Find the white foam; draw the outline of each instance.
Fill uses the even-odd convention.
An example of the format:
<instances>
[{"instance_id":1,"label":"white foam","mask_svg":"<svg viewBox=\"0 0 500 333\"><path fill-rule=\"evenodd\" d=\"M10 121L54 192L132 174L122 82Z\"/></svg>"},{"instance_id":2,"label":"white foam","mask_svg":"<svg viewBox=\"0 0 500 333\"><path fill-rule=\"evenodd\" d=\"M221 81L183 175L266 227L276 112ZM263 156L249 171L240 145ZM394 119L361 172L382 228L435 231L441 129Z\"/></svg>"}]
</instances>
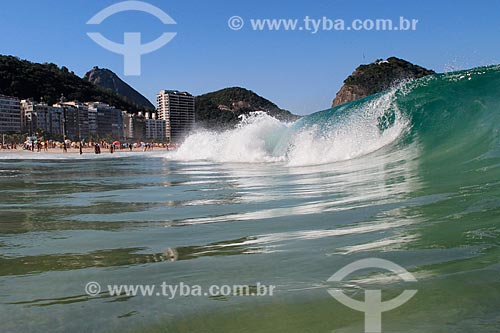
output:
<instances>
[{"instance_id":1,"label":"white foam","mask_svg":"<svg viewBox=\"0 0 500 333\"><path fill-rule=\"evenodd\" d=\"M281 156L273 156L272 152L277 142L286 131L289 125L281 122L276 119L269 116L263 112L256 112L248 116L243 118L237 128L219 133L211 131L200 130L189 136L177 151L168 156L177 160L209 160L219 162L244 162L248 163L261 162L271 162L283 160Z\"/></svg>"},{"instance_id":2,"label":"white foam","mask_svg":"<svg viewBox=\"0 0 500 333\"><path fill-rule=\"evenodd\" d=\"M199 130L190 135L176 152L169 154L168 158L185 161L204 160L219 162L254 163L265 162L285 162L291 166L301 166L323 164L353 159L373 152L395 141L408 127L409 123L401 114L394 103L396 88L378 97L367 101L349 109L340 117L333 117L321 120L322 123L310 125L297 129L289 124L283 123L262 112L253 113L243 119L237 128L221 132ZM379 118L392 109L395 114L394 124L382 132L379 127Z\"/></svg>"}]
</instances>

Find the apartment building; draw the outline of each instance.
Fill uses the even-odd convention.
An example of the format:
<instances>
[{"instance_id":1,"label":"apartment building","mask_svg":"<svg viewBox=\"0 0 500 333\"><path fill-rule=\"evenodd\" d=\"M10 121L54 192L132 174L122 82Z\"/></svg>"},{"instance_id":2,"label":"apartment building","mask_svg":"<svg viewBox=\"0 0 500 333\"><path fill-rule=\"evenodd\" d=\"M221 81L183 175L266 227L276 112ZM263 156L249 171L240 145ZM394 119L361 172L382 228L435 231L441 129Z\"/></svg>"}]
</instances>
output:
<instances>
[{"instance_id":1,"label":"apartment building","mask_svg":"<svg viewBox=\"0 0 500 333\"><path fill-rule=\"evenodd\" d=\"M63 109L59 107L50 106L43 102L37 103L30 99L20 101L23 123L23 131L31 135L35 133L39 128L54 135L63 135Z\"/></svg>"},{"instance_id":2,"label":"apartment building","mask_svg":"<svg viewBox=\"0 0 500 333\"><path fill-rule=\"evenodd\" d=\"M181 92L174 90L162 90L157 95L157 104L158 118L165 121L165 135L167 140L176 143L180 142L194 127L195 121L195 97L187 92Z\"/></svg>"},{"instance_id":3,"label":"apartment building","mask_svg":"<svg viewBox=\"0 0 500 333\"><path fill-rule=\"evenodd\" d=\"M21 115L20 102L18 98L4 95L0 95L0 134L21 133Z\"/></svg>"},{"instance_id":4,"label":"apartment building","mask_svg":"<svg viewBox=\"0 0 500 333\"><path fill-rule=\"evenodd\" d=\"M162 119L157 119L157 113L146 113L144 119L145 135L145 139L149 140L160 141L165 141L167 137L166 134L166 121Z\"/></svg>"},{"instance_id":5,"label":"apartment building","mask_svg":"<svg viewBox=\"0 0 500 333\"><path fill-rule=\"evenodd\" d=\"M110 137L113 139L120 139L123 135L123 124L122 111L105 103L99 102L92 102L90 103L86 103L88 107L89 129L90 134L102 138L106 138Z\"/></svg>"},{"instance_id":6,"label":"apartment building","mask_svg":"<svg viewBox=\"0 0 500 333\"><path fill-rule=\"evenodd\" d=\"M82 103L75 101L65 102L59 103L52 105L55 107L59 107L63 109L63 119L64 117L63 126L66 137L71 140L77 141L79 139L84 140L88 140L90 137L89 125L88 106Z\"/></svg>"}]
</instances>

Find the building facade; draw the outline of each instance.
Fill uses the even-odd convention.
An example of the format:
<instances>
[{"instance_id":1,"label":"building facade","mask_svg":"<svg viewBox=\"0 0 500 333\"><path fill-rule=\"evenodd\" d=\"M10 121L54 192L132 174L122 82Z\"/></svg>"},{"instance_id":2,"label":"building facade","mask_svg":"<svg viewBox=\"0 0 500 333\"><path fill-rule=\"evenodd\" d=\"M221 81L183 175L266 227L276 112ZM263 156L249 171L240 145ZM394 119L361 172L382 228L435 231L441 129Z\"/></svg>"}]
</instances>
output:
<instances>
[{"instance_id":1,"label":"building facade","mask_svg":"<svg viewBox=\"0 0 500 333\"><path fill-rule=\"evenodd\" d=\"M149 114L151 113L146 113L144 121L145 133L145 139L149 140L160 141L165 141L167 137L166 134L166 121L161 119L157 119L157 115L155 113Z\"/></svg>"},{"instance_id":2,"label":"building facade","mask_svg":"<svg viewBox=\"0 0 500 333\"><path fill-rule=\"evenodd\" d=\"M145 119L141 113L137 114L131 114L125 111L122 111L123 133L123 139L127 141L142 141L145 137Z\"/></svg>"},{"instance_id":3,"label":"building facade","mask_svg":"<svg viewBox=\"0 0 500 333\"><path fill-rule=\"evenodd\" d=\"M31 135L35 134L38 129L41 129L49 133L56 135L63 135L63 109L59 107L50 106L45 103L36 103L31 99L21 101L22 118L24 121L23 131Z\"/></svg>"},{"instance_id":4,"label":"building facade","mask_svg":"<svg viewBox=\"0 0 500 333\"><path fill-rule=\"evenodd\" d=\"M76 101L59 103L58 103L53 106L62 108L63 112L63 123L64 135L69 139L74 141L83 140L87 141L90 137L89 124L88 108L85 104Z\"/></svg>"},{"instance_id":5,"label":"building facade","mask_svg":"<svg viewBox=\"0 0 500 333\"><path fill-rule=\"evenodd\" d=\"M0 134L21 133L21 115L20 102L18 98L4 95L0 95Z\"/></svg>"},{"instance_id":6,"label":"building facade","mask_svg":"<svg viewBox=\"0 0 500 333\"><path fill-rule=\"evenodd\" d=\"M111 138L114 140L121 139L123 135L123 126L122 111L102 102L93 102L88 104L87 102L89 118L89 131L91 135L95 133L98 138Z\"/></svg>"},{"instance_id":7,"label":"building facade","mask_svg":"<svg viewBox=\"0 0 500 333\"><path fill-rule=\"evenodd\" d=\"M194 127L195 121L195 97L186 92L181 92L173 90L161 90L157 96L157 104L158 118L165 121L165 135L167 140L176 143L180 142Z\"/></svg>"},{"instance_id":8,"label":"building facade","mask_svg":"<svg viewBox=\"0 0 500 333\"><path fill-rule=\"evenodd\" d=\"M98 136L97 116L97 109L91 108L89 107L88 111L89 131L90 138L97 138Z\"/></svg>"}]
</instances>

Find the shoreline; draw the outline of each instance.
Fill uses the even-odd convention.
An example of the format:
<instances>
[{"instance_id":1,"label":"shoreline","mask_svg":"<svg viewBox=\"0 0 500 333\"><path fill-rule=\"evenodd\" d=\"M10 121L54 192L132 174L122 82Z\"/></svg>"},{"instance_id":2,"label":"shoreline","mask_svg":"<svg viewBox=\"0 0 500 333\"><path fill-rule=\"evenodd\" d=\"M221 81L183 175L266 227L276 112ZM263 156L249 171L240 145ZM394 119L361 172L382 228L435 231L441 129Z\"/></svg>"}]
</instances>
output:
<instances>
[{"instance_id":1,"label":"shoreline","mask_svg":"<svg viewBox=\"0 0 500 333\"><path fill-rule=\"evenodd\" d=\"M66 153L62 149L56 148L52 148L47 150L35 151L19 149L0 149L0 155L4 154L19 153L28 155L37 154L69 154L73 155L75 154L79 155L79 148L68 148ZM141 148L125 149L120 149L116 150L111 154L109 149L103 149L100 155L106 154L112 155L115 154L128 153L152 153L156 152L161 151L161 152L174 151L173 149L164 148L160 147L154 147L154 149L145 151ZM93 146L92 148L83 148L82 150L83 154L99 155L100 154L95 154Z\"/></svg>"}]
</instances>

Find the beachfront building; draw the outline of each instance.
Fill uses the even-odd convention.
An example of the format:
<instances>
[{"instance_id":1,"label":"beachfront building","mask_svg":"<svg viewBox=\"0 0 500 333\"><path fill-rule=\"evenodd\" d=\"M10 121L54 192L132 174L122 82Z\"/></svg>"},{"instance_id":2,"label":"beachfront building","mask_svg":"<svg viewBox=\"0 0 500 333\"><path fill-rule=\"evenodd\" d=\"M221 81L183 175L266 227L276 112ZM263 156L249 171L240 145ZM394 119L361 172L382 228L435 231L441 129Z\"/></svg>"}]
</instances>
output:
<instances>
[{"instance_id":1,"label":"beachfront building","mask_svg":"<svg viewBox=\"0 0 500 333\"><path fill-rule=\"evenodd\" d=\"M126 141L142 141L145 137L145 119L141 112L137 114L132 114L122 110L123 134L123 139Z\"/></svg>"},{"instance_id":2,"label":"beachfront building","mask_svg":"<svg viewBox=\"0 0 500 333\"><path fill-rule=\"evenodd\" d=\"M35 134L38 129L40 129L55 135L63 135L63 109L59 107L50 106L43 102L37 103L30 99L20 101L23 123L23 131L31 135Z\"/></svg>"},{"instance_id":3,"label":"beachfront building","mask_svg":"<svg viewBox=\"0 0 500 333\"><path fill-rule=\"evenodd\" d=\"M184 138L186 134L194 128L195 118L195 97L186 92L181 92L173 90L161 90L157 96L157 104L158 118L165 121L165 134L167 141L178 143Z\"/></svg>"},{"instance_id":4,"label":"beachfront building","mask_svg":"<svg viewBox=\"0 0 500 333\"><path fill-rule=\"evenodd\" d=\"M98 137L97 130L98 126L97 125L97 110L98 109L89 107L88 112L89 132L90 138L94 138L94 139Z\"/></svg>"},{"instance_id":5,"label":"beachfront building","mask_svg":"<svg viewBox=\"0 0 500 333\"><path fill-rule=\"evenodd\" d=\"M78 141L78 139L84 140L88 140L90 136L89 125L88 107L84 104L77 101L73 101L69 102L61 102L53 105L54 107L58 107L62 108L63 112L63 127L65 134L67 138L74 141Z\"/></svg>"},{"instance_id":6,"label":"beachfront building","mask_svg":"<svg viewBox=\"0 0 500 333\"><path fill-rule=\"evenodd\" d=\"M149 140L160 141L165 141L167 137L166 134L166 121L162 119L157 119L157 113L151 113L147 112L144 119L145 135L145 139Z\"/></svg>"},{"instance_id":7,"label":"beachfront building","mask_svg":"<svg viewBox=\"0 0 500 333\"><path fill-rule=\"evenodd\" d=\"M117 140L121 138L123 134L123 127L122 110L116 108L105 103L99 102L92 102L90 103L86 103L88 107L89 129L90 134L98 137L99 138L110 138L114 140Z\"/></svg>"},{"instance_id":8,"label":"beachfront building","mask_svg":"<svg viewBox=\"0 0 500 333\"><path fill-rule=\"evenodd\" d=\"M20 102L18 98L4 95L0 95L0 134L21 133L21 115Z\"/></svg>"}]
</instances>

